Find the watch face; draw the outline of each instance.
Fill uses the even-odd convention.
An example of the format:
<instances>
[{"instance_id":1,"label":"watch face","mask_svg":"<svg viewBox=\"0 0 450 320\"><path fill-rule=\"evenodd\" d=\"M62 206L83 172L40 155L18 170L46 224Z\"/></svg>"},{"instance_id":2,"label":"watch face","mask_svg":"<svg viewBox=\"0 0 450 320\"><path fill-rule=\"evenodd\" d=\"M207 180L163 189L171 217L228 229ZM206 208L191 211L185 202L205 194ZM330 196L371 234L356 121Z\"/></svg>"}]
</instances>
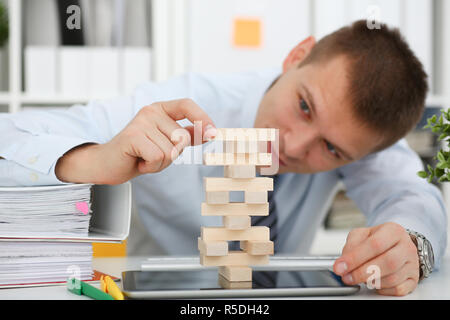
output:
<instances>
[{"instance_id":1,"label":"watch face","mask_svg":"<svg viewBox=\"0 0 450 320\"><path fill-rule=\"evenodd\" d=\"M423 244L424 244L424 248L423 252L424 256L424 261L428 270L432 271L432 270L434 266L434 255L430 244L429 241L425 240Z\"/></svg>"}]
</instances>

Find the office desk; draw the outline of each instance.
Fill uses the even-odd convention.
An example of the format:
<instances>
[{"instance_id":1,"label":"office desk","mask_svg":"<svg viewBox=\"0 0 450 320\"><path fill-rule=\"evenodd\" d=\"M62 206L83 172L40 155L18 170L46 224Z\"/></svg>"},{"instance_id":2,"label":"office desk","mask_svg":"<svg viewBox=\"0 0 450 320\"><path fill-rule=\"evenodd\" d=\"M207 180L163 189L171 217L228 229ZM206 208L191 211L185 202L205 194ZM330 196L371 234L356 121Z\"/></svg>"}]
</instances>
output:
<instances>
[{"instance_id":1,"label":"office desk","mask_svg":"<svg viewBox=\"0 0 450 320\"><path fill-rule=\"evenodd\" d=\"M420 300L435 299L450 299L450 254L447 254L442 262L440 270L436 272L432 273L430 277L421 282L414 292L404 297L388 297L379 295L373 290L366 289L366 286L362 286L360 292L354 295L333 297L303 297L294 299L416 299ZM39 287L6 289L0 289L0 300L9 300L14 299L29 300L27 299L36 300L40 299L47 300L72 300L91 299L84 296L78 296L69 292L65 286L53 286L49 287ZM136 270L140 269L141 262L146 258L143 257L128 257L124 258L94 258L93 263L94 269L121 278L121 271L130 270Z\"/></svg>"}]
</instances>

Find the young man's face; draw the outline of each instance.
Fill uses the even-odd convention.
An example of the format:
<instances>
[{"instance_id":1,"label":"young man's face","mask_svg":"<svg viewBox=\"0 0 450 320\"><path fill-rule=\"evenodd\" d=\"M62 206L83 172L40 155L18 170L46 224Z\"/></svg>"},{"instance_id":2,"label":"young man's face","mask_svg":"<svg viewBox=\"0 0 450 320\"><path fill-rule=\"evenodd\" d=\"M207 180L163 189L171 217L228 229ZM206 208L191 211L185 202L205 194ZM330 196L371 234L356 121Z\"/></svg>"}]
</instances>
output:
<instances>
[{"instance_id":1,"label":"young man's face","mask_svg":"<svg viewBox=\"0 0 450 320\"><path fill-rule=\"evenodd\" d=\"M279 173L291 172L302 173L311 173L330 170L360 159L374 150L380 142L380 137L355 118L346 94L348 90L348 81L346 75L346 59L342 55L323 63L308 64L298 68L298 61L292 61L292 65L285 61L284 72L272 87L267 91L262 100L258 110L255 122L255 127L270 127L279 129Z\"/></svg>"}]
</instances>

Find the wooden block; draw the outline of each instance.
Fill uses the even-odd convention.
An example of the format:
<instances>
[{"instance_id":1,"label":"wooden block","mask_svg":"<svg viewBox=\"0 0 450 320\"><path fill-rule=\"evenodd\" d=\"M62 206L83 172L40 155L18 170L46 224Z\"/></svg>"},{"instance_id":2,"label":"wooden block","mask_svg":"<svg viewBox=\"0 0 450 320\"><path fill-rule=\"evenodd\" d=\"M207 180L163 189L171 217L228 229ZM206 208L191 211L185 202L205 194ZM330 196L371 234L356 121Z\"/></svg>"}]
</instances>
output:
<instances>
[{"instance_id":1,"label":"wooden block","mask_svg":"<svg viewBox=\"0 0 450 320\"><path fill-rule=\"evenodd\" d=\"M267 128L218 128L216 136L213 140L220 141L275 141L276 135L276 131L279 129Z\"/></svg>"},{"instance_id":2,"label":"wooden block","mask_svg":"<svg viewBox=\"0 0 450 320\"><path fill-rule=\"evenodd\" d=\"M269 152L268 143L267 141L223 141L223 143L222 147L223 153L267 153Z\"/></svg>"},{"instance_id":3,"label":"wooden block","mask_svg":"<svg viewBox=\"0 0 450 320\"><path fill-rule=\"evenodd\" d=\"M220 266L219 269L219 275L223 276L226 280L231 281L252 281L252 268L251 268L247 266Z\"/></svg>"},{"instance_id":4,"label":"wooden block","mask_svg":"<svg viewBox=\"0 0 450 320\"><path fill-rule=\"evenodd\" d=\"M241 230L245 229L250 228L251 224L251 220L250 216L224 216L223 219L223 224L225 228L233 230Z\"/></svg>"},{"instance_id":5,"label":"wooden block","mask_svg":"<svg viewBox=\"0 0 450 320\"><path fill-rule=\"evenodd\" d=\"M204 179L204 183L205 191L209 192L222 191L273 191L273 178L264 177L260 177L244 179L220 178L215 178L209 177Z\"/></svg>"},{"instance_id":6,"label":"wooden block","mask_svg":"<svg viewBox=\"0 0 450 320\"><path fill-rule=\"evenodd\" d=\"M226 289L252 289L252 281L230 281L226 279L226 278L219 274L218 279L218 285L223 288Z\"/></svg>"},{"instance_id":7,"label":"wooden block","mask_svg":"<svg viewBox=\"0 0 450 320\"><path fill-rule=\"evenodd\" d=\"M257 241L251 240L253 241L241 241L240 244L240 248L246 252L252 255L270 255L274 254L274 245L273 241Z\"/></svg>"},{"instance_id":8,"label":"wooden block","mask_svg":"<svg viewBox=\"0 0 450 320\"><path fill-rule=\"evenodd\" d=\"M207 256L226 256L228 253L228 242L226 241L205 241L199 237L198 240L198 248L200 252L201 253Z\"/></svg>"},{"instance_id":9,"label":"wooden block","mask_svg":"<svg viewBox=\"0 0 450 320\"><path fill-rule=\"evenodd\" d=\"M203 156L203 165L219 165L223 166L228 165L244 165L267 166L272 166L272 153L254 153L250 154L246 153L242 154L228 153L205 153Z\"/></svg>"},{"instance_id":10,"label":"wooden block","mask_svg":"<svg viewBox=\"0 0 450 320\"><path fill-rule=\"evenodd\" d=\"M258 204L267 203L268 201L268 194L269 193L265 192L245 191L245 203L254 204Z\"/></svg>"},{"instance_id":11,"label":"wooden block","mask_svg":"<svg viewBox=\"0 0 450 320\"><path fill-rule=\"evenodd\" d=\"M259 204L234 203L224 204L219 204L211 205L207 203L201 203L201 216L238 216L242 215L257 216L267 216L269 213L269 203Z\"/></svg>"},{"instance_id":12,"label":"wooden block","mask_svg":"<svg viewBox=\"0 0 450 320\"><path fill-rule=\"evenodd\" d=\"M229 202L229 192L227 191L219 191L217 192L206 192L205 197L206 203L211 204L228 204Z\"/></svg>"},{"instance_id":13,"label":"wooden block","mask_svg":"<svg viewBox=\"0 0 450 320\"><path fill-rule=\"evenodd\" d=\"M271 154L267 154L249 153L250 154L244 153L238 153L233 156L235 156L235 160L234 164L237 165L266 165L266 163L272 163L271 158Z\"/></svg>"},{"instance_id":14,"label":"wooden block","mask_svg":"<svg viewBox=\"0 0 450 320\"><path fill-rule=\"evenodd\" d=\"M237 165L235 166L224 166L224 177L229 178L252 178L256 177L256 168L255 166L245 165Z\"/></svg>"},{"instance_id":15,"label":"wooden block","mask_svg":"<svg viewBox=\"0 0 450 320\"><path fill-rule=\"evenodd\" d=\"M241 251L229 251L228 255L224 256L207 256L200 253L200 264L204 266L235 266L250 265L248 266L255 265L264 265L269 263L269 255L251 255L245 252Z\"/></svg>"},{"instance_id":16,"label":"wooden block","mask_svg":"<svg viewBox=\"0 0 450 320\"><path fill-rule=\"evenodd\" d=\"M263 226L255 226L242 230L230 230L224 227L201 227L201 238L205 241L232 241L255 240L260 240L265 241L270 240L270 228Z\"/></svg>"}]
</instances>

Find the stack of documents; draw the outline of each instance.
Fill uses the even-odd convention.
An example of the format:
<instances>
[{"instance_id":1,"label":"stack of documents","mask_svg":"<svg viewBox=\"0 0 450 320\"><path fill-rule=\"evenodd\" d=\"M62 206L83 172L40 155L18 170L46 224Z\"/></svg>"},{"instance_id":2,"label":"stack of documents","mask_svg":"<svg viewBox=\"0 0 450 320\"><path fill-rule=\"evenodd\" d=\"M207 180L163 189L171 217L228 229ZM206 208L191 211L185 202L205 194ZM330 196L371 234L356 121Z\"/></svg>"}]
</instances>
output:
<instances>
[{"instance_id":1,"label":"stack of documents","mask_svg":"<svg viewBox=\"0 0 450 320\"><path fill-rule=\"evenodd\" d=\"M22 238L33 237L48 237L52 238L71 237L84 237L88 235L91 215L90 213L91 185L79 184L70 185L41 187L5 188L0 188L0 237L18 237Z\"/></svg>"},{"instance_id":2,"label":"stack of documents","mask_svg":"<svg viewBox=\"0 0 450 320\"><path fill-rule=\"evenodd\" d=\"M71 184L57 186L0 188L0 287L51 284L64 282L70 277L88 281L93 278L92 261L92 243L88 241L79 241L84 237L88 237L91 217L92 184Z\"/></svg>"},{"instance_id":3,"label":"stack of documents","mask_svg":"<svg viewBox=\"0 0 450 320\"><path fill-rule=\"evenodd\" d=\"M70 277L76 278L82 280L89 280L93 277L92 262L92 243L62 242L39 242L17 241L2 241L0 244L0 286L9 285L44 284L58 282L64 282Z\"/></svg>"}]
</instances>

